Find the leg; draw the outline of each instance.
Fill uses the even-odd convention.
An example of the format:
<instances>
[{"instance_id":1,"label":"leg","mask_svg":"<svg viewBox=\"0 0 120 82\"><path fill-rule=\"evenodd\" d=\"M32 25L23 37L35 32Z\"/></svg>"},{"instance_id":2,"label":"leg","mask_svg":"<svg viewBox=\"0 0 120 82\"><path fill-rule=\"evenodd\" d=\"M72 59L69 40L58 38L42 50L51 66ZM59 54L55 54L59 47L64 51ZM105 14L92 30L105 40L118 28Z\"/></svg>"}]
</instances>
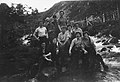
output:
<instances>
[{"instance_id":1,"label":"leg","mask_svg":"<svg viewBox=\"0 0 120 82\"><path fill-rule=\"evenodd\" d=\"M97 58L96 58L102 65L104 69L104 70L108 70L108 66L106 65L105 64L101 56L99 55L101 54L97 54Z\"/></svg>"}]
</instances>

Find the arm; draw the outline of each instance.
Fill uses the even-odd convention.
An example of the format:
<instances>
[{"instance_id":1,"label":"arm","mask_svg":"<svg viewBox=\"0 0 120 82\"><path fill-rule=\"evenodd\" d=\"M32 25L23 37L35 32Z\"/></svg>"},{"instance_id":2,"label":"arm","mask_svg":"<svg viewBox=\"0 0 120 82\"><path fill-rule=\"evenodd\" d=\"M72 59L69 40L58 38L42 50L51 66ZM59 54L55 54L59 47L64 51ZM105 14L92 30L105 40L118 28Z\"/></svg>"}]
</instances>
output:
<instances>
[{"instance_id":1,"label":"arm","mask_svg":"<svg viewBox=\"0 0 120 82\"><path fill-rule=\"evenodd\" d=\"M63 44L65 45L67 43L68 39L68 37Z\"/></svg>"},{"instance_id":2,"label":"arm","mask_svg":"<svg viewBox=\"0 0 120 82\"><path fill-rule=\"evenodd\" d=\"M67 18L65 18L65 19L65 23L67 26L68 22Z\"/></svg>"},{"instance_id":3,"label":"arm","mask_svg":"<svg viewBox=\"0 0 120 82\"><path fill-rule=\"evenodd\" d=\"M93 39L90 38L91 43L96 50L96 47L94 43Z\"/></svg>"},{"instance_id":4,"label":"arm","mask_svg":"<svg viewBox=\"0 0 120 82\"><path fill-rule=\"evenodd\" d=\"M81 34L83 38L83 32L81 28Z\"/></svg>"},{"instance_id":5,"label":"arm","mask_svg":"<svg viewBox=\"0 0 120 82\"><path fill-rule=\"evenodd\" d=\"M81 28L78 29L80 30L82 36L83 38L83 32Z\"/></svg>"},{"instance_id":6,"label":"arm","mask_svg":"<svg viewBox=\"0 0 120 82\"><path fill-rule=\"evenodd\" d=\"M87 50L85 50L84 45L80 45L82 46L82 49L84 52L85 55L87 52Z\"/></svg>"},{"instance_id":7,"label":"arm","mask_svg":"<svg viewBox=\"0 0 120 82\"><path fill-rule=\"evenodd\" d=\"M61 32L61 28L59 24L58 27Z\"/></svg>"},{"instance_id":8,"label":"arm","mask_svg":"<svg viewBox=\"0 0 120 82\"><path fill-rule=\"evenodd\" d=\"M65 42L62 44L66 44L69 38L67 33L67 31L65 35L66 38Z\"/></svg>"},{"instance_id":9,"label":"arm","mask_svg":"<svg viewBox=\"0 0 120 82\"><path fill-rule=\"evenodd\" d=\"M69 50L69 54L71 54L71 51L74 45L74 39L73 39L70 46Z\"/></svg>"},{"instance_id":10,"label":"arm","mask_svg":"<svg viewBox=\"0 0 120 82\"><path fill-rule=\"evenodd\" d=\"M85 46L83 41L82 39L82 43L81 47L84 52L85 55L87 52L87 50L85 50Z\"/></svg>"},{"instance_id":11,"label":"arm","mask_svg":"<svg viewBox=\"0 0 120 82\"><path fill-rule=\"evenodd\" d=\"M46 28L45 31L45 35L48 39L48 33Z\"/></svg>"},{"instance_id":12,"label":"arm","mask_svg":"<svg viewBox=\"0 0 120 82\"><path fill-rule=\"evenodd\" d=\"M58 36L58 43L62 44L60 40L60 33Z\"/></svg>"},{"instance_id":13,"label":"arm","mask_svg":"<svg viewBox=\"0 0 120 82\"><path fill-rule=\"evenodd\" d=\"M61 31L60 23L59 18L57 22L59 30Z\"/></svg>"},{"instance_id":14,"label":"arm","mask_svg":"<svg viewBox=\"0 0 120 82\"><path fill-rule=\"evenodd\" d=\"M38 36L37 38L36 33L39 31L36 29L33 34L33 35L38 41Z\"/></svg>"}]
</instances>

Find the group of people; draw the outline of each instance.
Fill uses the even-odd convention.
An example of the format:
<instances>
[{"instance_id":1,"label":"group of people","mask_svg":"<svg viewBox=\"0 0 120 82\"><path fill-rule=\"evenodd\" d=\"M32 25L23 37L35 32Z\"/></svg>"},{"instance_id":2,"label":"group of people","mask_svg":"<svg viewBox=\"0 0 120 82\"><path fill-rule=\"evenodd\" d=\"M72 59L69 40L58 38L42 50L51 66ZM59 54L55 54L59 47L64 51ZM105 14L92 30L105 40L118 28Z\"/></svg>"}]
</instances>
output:
<instances>
[{"instance_id":1,"label":"group of people","mask_svg":"<svg viewBox=\"0 0 120 82\"><path fill-rule=\"evenodd\" d=\"M39 27L37 28L36 29L33 35L38 41L38 45L40 48L40 55L42 55L46 54L51 53L51 58L57 68L61 71L62 71L62 67L66 67L66 68L70 66L74 67L75 69L78 68L79 68L79 64L80 64L84 65L82 66L88 69L88 67L91 68L95 66L95 62L98 61L100 65L101 63L102 65L105 70L108 69L108 68L103 61L102 57L98 54L96 52L96 46L94 45L94 41L90 38L89 33L90 32L85 31L83 32L81 28L80 28L78 23L75 23L74 26L67 22L69 21L64 17L64 11L60 11L59 13L60 17L58 19L56 15L53 15L52 19L48 18L45 19L44 24L43 21L39 21Z\"/></svg>"}]
</instances>

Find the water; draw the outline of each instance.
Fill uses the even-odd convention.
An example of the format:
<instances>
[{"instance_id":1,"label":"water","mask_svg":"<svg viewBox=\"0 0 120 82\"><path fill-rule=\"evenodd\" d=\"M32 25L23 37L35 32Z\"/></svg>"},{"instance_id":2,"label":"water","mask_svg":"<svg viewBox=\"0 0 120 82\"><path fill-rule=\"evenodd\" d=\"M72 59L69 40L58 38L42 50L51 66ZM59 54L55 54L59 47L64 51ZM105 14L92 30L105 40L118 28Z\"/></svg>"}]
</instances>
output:
<instances>
[{"instance_id":1,"label":"water","mask_svg":"<svg viewBox=\"0 0 120 82\"><path fill-rule=\"evenodd\" d=\"M108 55L106 59L105 57L104 60L105 64L109 66L109 71L107 72L106 73L103 79L97 81L100 82L120 82L120 78L119 80L120 76L120 47L115 47L117 46L112 44L106 45L102 45L102 42L96 43L98 40L102 40L94 37L91 38L94 40L97 50L100 50L104 47L108 48L106 47L109 46L113 46L113 48L111 48L110 52L113 53L116 53L114 55L112 54L110 56L110 53L105 54ZM97 77L99 77L105 74L102 74ZM118 44L120 41L120 39L119 41ZM112 55L114 56L111 56Z\"/></svg>"}]
</instances>

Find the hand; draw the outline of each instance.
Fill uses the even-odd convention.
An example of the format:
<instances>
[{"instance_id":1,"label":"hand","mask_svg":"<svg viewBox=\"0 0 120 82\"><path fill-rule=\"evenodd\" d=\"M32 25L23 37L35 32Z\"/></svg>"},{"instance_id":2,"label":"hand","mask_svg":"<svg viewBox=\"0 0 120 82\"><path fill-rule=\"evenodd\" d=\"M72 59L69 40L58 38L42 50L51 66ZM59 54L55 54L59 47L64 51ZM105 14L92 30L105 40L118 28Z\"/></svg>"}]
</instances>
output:
<instances>
[{"instance_id":1,"label":"hand","mask_svg":"<svg viewBox=\"0 0 120 82\"><path fill-rule=\"evenodd\" d=\"M38 40L39 42L39 38L35 38Z\"/></svg>"},{"instance_id":2,"label":"hand","mask_svg":"<svg viewBox=\"0 0 120 82\"><path fill-rule=\"evenodd\" d=\"M62 43L60 43L61 48L63 46L65 45Z\"/></svg>"},{"instance_id":3,"label":"hand","mask_svg":"<svg viewBox=\"0 0 120 82\"><path fill-rule=\"evenodd\" d=\"M60 53L59 52L58 48L57 50L56 48L56 54Z\"/></svg>"},{"instance_id":4,"label":"hand","mask_svg":"<svg viewBox=\"0 0 120 82\"><path fill-rule=\"evenodd\" d=\"M84 54L87 54L88 53L85 49L84 52Z\"/></svg>"},{"instance_id":5,"label":"hand","mask_svg":"<svg viewBox=\"0 0 120 82\"><path fill-rule=\"evenodd\" d=\"M65 43L61 44L64 45L65 45Z\"/></svg>"},{"instance_id":6,"label":"hand","mask_svg":"<svg viewBox=\"0 0 120 82\"><path fill-rule=\"evenodd\" d=\"M69 55L71 56L71 51L69 51Z\"/></svg>"}]
</instances>

